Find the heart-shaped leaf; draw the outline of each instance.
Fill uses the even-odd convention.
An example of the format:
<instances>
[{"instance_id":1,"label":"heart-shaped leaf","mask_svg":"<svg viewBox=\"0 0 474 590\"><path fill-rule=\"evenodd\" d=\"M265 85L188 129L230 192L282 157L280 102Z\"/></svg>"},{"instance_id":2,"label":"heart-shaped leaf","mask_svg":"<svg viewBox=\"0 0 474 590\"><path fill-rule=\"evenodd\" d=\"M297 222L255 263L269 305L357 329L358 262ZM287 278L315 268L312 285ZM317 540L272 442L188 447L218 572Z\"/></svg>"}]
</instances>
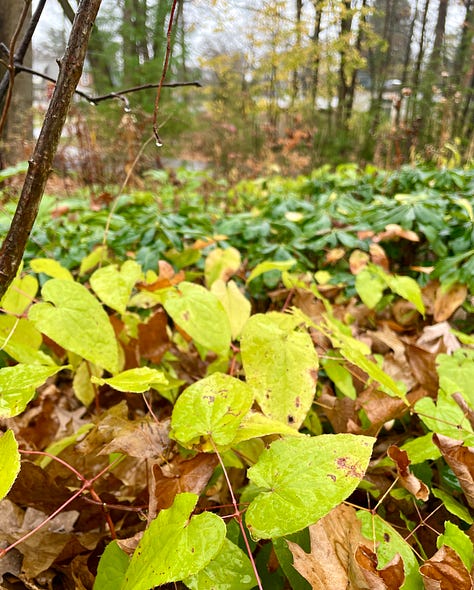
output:
<instances>
[{"instance_id":1,"label":"heart-shaped leaf","mask_svg":"<svg viewBox=\"0 0 474 590\"><path fill-rule=\"evenodd\" d=\"M174 503L170 508L161 511L145 532L134 553L121 590L148 590L155 586L184 579L196 574L208 565L211 560L218 554L224 542L226 531L224 521L209 511L189 518L199 498L196 494L184 493L176 496Z\"/></svg>"},{"instance_id":2,"label":"heart-shaped leaf","mask_svg":"<svg viewBox=\"0 0 474 590\"><path fill-rule=\"evenodd\" d=\"M0 500L6 496L14 482L20 470L20 455L18 451L18 445L13 432L14 431L8 430L0 437L0 471L1 475L0 480Z\"/></svg>"},{"instance_id":3,"label":"heart-shaped leaf","mask_svg":"<svg viewBox=\"0 0 474 590\"><path fill-rule=\"evenodd\" d=\"M44 301L33 306L29 312L29 319L33 321L39 331L45 334L62 347L107 370L112 373L117 373L119 366L118 347L114 331L106 313L96 298L81 284L67 280L51 279L43 285L42 294Z\"/></svg>"},{"instance_id":4,"label":"heart-shaped leaf","mask_svg":"<svg viewBox=\"0 0 474 590\"><path fill-rule=\"evenodd\" d=\"M139 264L132 260L128 260L123 264L119 270L115 264L109 265L98 269L91 275L90 280L91 286L99 298L109 307L117 311L121 314L124 314L134 286L142 277L142 270Z\"/></svg>"},{"instance_id":5,"label":"heart-shaped leaf","mask_svg":"<svg viewBox=\"0 0 474 590\"><path fill-rule=\"evenodd\" d=\"M253 484L264 489L250 504L246 514L246 522L254 539L280 537L297 531L317 521L349 496L355 489L363 477L367 468L375 439L369 437L346 434L332 434L313 437L284 439L273 442L267 450L263 452L256 464L248 470L248 477Z\"/></svg>"}]
</instances>

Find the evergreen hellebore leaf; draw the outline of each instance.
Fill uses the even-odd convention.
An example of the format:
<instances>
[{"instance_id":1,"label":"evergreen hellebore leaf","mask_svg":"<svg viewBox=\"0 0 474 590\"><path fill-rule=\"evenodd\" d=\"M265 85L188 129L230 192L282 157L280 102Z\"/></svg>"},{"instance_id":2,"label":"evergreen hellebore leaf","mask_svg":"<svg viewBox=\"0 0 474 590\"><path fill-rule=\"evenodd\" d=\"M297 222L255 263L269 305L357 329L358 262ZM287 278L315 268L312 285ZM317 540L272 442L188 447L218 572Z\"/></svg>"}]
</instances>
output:
<instances>
[{"instance_id":1,"label":"evergreen hellebore leaf","mask_svg":"<svg viewBox=\"0 0 474 590\"><path fill-rule=\"evenodd\" d=\"M22 363L9 367L0 368L0 417L9 418L20 414L26 407L30 400L34 397L37 387L41 386L46 380L49 377L60 371L63 367L55 365L44 366L36 364L28 365Z\"/></svg>"},{"instance_id":2,"label":"evergreen hellebore leaf","mask_svg":"<svg viewBox=\"0 0 474 590\"><path fill-rule=\"evenodd\" d=\"M90 381L101 385L107 384L114 389L120 391L124 392L143 393L155 385L166 385L168 382L162 371L148 367L141 367L128 370L120 373L110 378L101 378L93 376Z\"/></svg>"},{"instance_id":3,"label":"evergreen hellebore leaf","mask_svg":"<svg viewBox=\"0 0 474 590\"><path fill-rule=\"evenodd\" d=\"M38 330L46 335L62 347L107 370L112 373L118 372L119 366L118 346L112 326L106 313L96 298L81 284L67 280L51 279L43 285L42 294L44 302L37 303L29 311L29 319L34 322Z\"/></svg>"},{"instance_id":4,"label":"evergreen hellebore leaf","mask_svg":"<svg viewBox=\"0 0 474 590\"><path fill-rule=\"evenodd\" d=\"M187 387L179 397L174 407L171 420L172 436L185 446L190 446L199 442L200 437L211 437L217 446L229 445L234 439L240 424L245 414L249 411L253 401L252 391L246 383L228 375L220 373L215 373Z\"/></svg>"},{"instance_id":5,"label":"evergreen hellebore leaf","mask_svg":"<svg viewBox=\"0 0 474 590\"><path fill-rule=\"evenodd\" d=\"M226 527L224 521L218 516L209 512L190 517L198 499L197 495L189 493L177 494L172 506L168 509L161 510L157 517L145 532L133 555L121 590L146 590L165 583L182 580L196 574L208 565L221 549L226 535Z\"/></svg>"},{"instance_id":6,"label":"evergreen hellebore leaf","mask_svg":"<svg viewBox=\"0 0 474 590\"><path fill-rule=\"evenodd\" d=\"M181 327L196 342L220 355L227 355L231 340L231 329L227 314L222 304L215 295L200 285L182 281L177 288L169 289L164 295L163 305L166 311L177 325Z\"/></svg>"},{"instance_id":7,"label":"evergreen hellebore leaf","mask_svg":"<svg viewBox=\"0 0 474 590\"><path fill-rule=\"evenodd\" d=\"M264 414L298 429L303 422L311 406L315 394L318 365L318 359L312 340L308 333L295 331L294 318L280 313L269 313L251 316L244 328L241 339L242 360L247 382L253 390L257 401Z\"/></svg>"},{"instance_id":8,"label":"evergreen hellebore leaf","mask_svg":"<svg viewBox=\"0 0 474 590\"><path fill-rule=\"evenodd\" d=\"M14 482L20 470L20 455L18 451L18 445L12 430L7 430L0 438L0 500L6 496Z\"/></svg>"},{"instance_id":9,"label":"evergreen hellebore leaf","mask_svg":"<svg viewBox=\"0 0 474 590\"><path fill-rule=\"evenodd\" d=\"M283 439L273 442L267 450L263 452L256 464L248 470L248 477L253 484L263 489L250 504L246 514L246 523L254 539L279 537L296 532L317 521L349 496L355 489L363 477L367 468L375 439L370 437L348 434L331 434L314 437Z\"/></svg>"},{"instance_id":10,"label":"evergreen hellebore leaf","mask_svg":"<svg viewBox=\"0 0 474 590\"><path fill-rule=\"evenodd\" d=\"M118 270L117 265L113 264L98 269L91 275L90 280L91 287L99 298L109 307L122 314L124 314L131 295L132 290L135 285L142 277L142 270L139 264L131 259L122 264L120 271Z\"/></svg>"}]
</instances>

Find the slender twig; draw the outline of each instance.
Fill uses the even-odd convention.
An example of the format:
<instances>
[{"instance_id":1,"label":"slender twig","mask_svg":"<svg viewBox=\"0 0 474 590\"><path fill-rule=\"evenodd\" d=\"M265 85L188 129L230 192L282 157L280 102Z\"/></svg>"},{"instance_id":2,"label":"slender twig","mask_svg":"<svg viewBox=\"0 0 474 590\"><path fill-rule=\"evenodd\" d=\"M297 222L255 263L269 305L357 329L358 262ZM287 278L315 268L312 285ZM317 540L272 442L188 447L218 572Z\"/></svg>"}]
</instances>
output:
<instances>
[{"instance_id":1,"label":"slender twig","mask_svg":"<svg viewBox=\"0 0 474 590\"><path fill-rule=\"evenodd\" d=\"M117 99L121 100L125 103L125 107L129 109L129 104L124 95L140 91L159 87L159 83L147 83L141 85L107 93L107 94L97 96L93 96L83 91L76 89L74 93L95 105L101 102L112 99ZM18 62L15 62L15 69L21 72L25 72L56 84L57 80L53 77L26 66ZM202 87L201 83L197 81L193 81L191 82L177 82L163 83L162 86L170 88L187 87Z\"/></svg>"},{"instance_id":2,"label":"slender twig","mask_svg":"<svg viewBox=\"0 0 474 590\"><path fill-rule=\"evenodd\" d=\"M227 471L223 461L212 438L209 439L217 456L223 472L229 491L234 511L233 517L235 518L239 525L244 541L250 562L252 566L259 590L263 590L263 588L258 571L247 536L242 517L242 513L239 509Z\"/></svg>"},{"instance_id":3,"label":"slender twig","mask_svg":"<svg viewBox=\"0 0 474 590\"><path fill-rule=\"evenodd\" d=\"M157 87L157 91L155 99L153 118L153 131L157 147L161 147L163 144L158 131L157 119L158 115L161 92L168 69L171 53L171 39L173 26L174 16L177 5L177 0L173 0L170 12L167 34L167 44L162 72L160 81Z\"/></svg>"}]
</instances>

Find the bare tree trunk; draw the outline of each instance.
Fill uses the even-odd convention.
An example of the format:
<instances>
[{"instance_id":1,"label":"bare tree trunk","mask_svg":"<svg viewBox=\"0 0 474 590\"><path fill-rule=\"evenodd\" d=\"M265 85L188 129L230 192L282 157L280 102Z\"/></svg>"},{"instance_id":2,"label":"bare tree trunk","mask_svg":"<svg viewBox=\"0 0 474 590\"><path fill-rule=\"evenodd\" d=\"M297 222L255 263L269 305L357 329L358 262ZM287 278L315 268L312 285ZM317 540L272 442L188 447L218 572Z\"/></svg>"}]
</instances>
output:
<instances>
[{"instance_id":1,"label":"bare tree trunk","mask_svg":"<svg viewBox=\"0 0 474 590\"><path fill-rule=\"evenodd\" d=\"M91 31L102 0L80 0L65 53L60 65L59 75L33 155L30 160L28 171L10 228L0 251L0 298L4 295L19 268L38 210L60 137L73 96L81 75Z\"/></svg>"},{"instance_id":2,"label":"bare tree trunk","mask_svg":"<svg viewBox=\"0 0 474 590\"><path fill-rule=\"evenodd\" d=\"M316 111L316 101L319 78L319 70L320 60L318 43L319 45L319 37L321 29L321 24L322 8L319 4L319 0L312 0L315 12L314 28L313 31L312 39L314 50L314 56L312 68L311 95L311 102L312 106Z\"/></svg>"}]
</instances>

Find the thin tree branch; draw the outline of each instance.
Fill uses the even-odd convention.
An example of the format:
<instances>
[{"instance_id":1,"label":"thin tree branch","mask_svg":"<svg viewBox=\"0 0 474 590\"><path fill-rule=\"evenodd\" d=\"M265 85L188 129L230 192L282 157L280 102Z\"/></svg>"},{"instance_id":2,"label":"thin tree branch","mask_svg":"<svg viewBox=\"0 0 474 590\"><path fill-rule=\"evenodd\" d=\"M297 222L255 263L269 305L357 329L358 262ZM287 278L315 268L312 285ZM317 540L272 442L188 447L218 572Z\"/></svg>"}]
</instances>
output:
<instances>
[{"instance_id":1,"label":"thin tree branch","mask_svg":"<svg viewBox=\"0 0 474 590\"><path fill-rule=\"evenodd\" d=\"M106 100L115 99L123 100L126 108L130 108L128 101L123 95L139 91L158 87L159 83L148 83L142 85L108 93L100 96L92 96L80 90L76 89L74 93L92 104L97 104ZM55 78L33 69L25 66L19 63L15 63L15 69L20 72L24 72L41 78L56 84L57 80ZM162 86L170 88L185 87L202 87L202 83L195 81L191 82L181 82L163 83Z\"/></svg>"},{"instance_id":2,"label":"thin tree branch","mask_svg":"<svg viewBox=\"0 0 474 590\"><path fill-rule=\"evenodd\" d=\"M30 160L27 174L11 225L0 251L0 300L4 294L18 271L30 233L36 218L41 200L59 142L61 134L72 100L74 92L81 76L91 30L94 23L102 0L80 0L65 53L60 65L59 77L53 93L33 155Z\"/></svg>"}]
</instances>

